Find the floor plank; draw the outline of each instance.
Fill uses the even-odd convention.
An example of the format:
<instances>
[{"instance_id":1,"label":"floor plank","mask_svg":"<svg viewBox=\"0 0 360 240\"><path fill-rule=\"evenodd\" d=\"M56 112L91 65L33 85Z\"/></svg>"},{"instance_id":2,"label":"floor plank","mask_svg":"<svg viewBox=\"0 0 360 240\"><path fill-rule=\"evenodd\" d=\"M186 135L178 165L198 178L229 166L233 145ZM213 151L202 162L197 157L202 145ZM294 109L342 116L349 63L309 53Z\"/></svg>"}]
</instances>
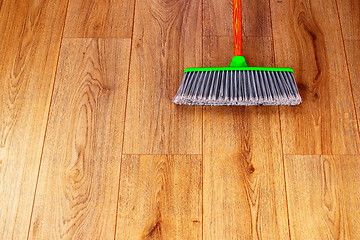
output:
<instances>
[{"instance_id":1,"label":"floor plank","mask_svg":"<svg viewBox=\"0 0 360 240\"><path fill-rule=\"evenodd\" d=\"M70 0L69 3L64 35L66 37L104 38L129 38L132 36L133 18L135 0L117 0L107 1L85 0Z\"/></svg>"},{"instance_id":2,"label":"floor plank","mask_svg":"<svg viewBox=\"0 0 360 240\"><path fill-rule=\"evenodd\" d=\"M203 0L204 27L203 28L204 31L203 36L219 36L223 37L228 36L233 36L233 26L232 17L233 19L232 4L233 0ZM268 0L260 0L256 1L248 0L242 0L243 9L243 35L246 36L271 37L272 35L271 27L270 8Z\"/></svg>"},{"instance_id":3,"label":"floor plank","mask_svg":"<svg viewBox=\"0 0 360 240\"><path fill-rule=\"evenodd\" d=\"M337 17L322 17L326 16L338 16L335 1L325 2L319 0L309 1L283 1L271 0L275 45L276 62L277 66L286 66L294 68L297 81L300 89L300 93L303 98L303 102L300 106L291 108L287 107L281 107L281 122L283 131L284 153L289 154L359 154L360 147L359 132L356 121L356 117L347 67L339 20Z\"/></svg>"},{"instance_id":4,"label":"floor plank","mask_svg":"<svg viewBox=\"0 0 360 240\"><path fill-rule=\"evenodd\" d=\"M185 156L183 155L173 156L140 155L134 156L127 155L123 157L119 202L117 233L117 239L201 239L202 231L202 178L201 174L202 160L201 156Z\"/></svg>"},{"instance_id":5,"label":"floor plank","mask_svg":"<svg viewBox=\"0 0 360 240\"><path fill-rule=\"evenodd\" d=\"M360 239L360 178L358 173L360 172L359 156L286 156L285 163L288 196L289 202L289 215L291 231L292 239Z\"/></svg>"},{"instance_id":6,"label":"floor plank","mask_svg":"<svg viewBox=\"0 0 360 240\"><path fill-rule=\"evenodd\" d=\"M281 149L280 126L278 107L206 107L204 111L204 181L204 216L204 239L289 239L288 230L284 176ZM204 37L204 65L222 66L232 57L232 37ZM271 38L251 37L244 40L245 56L252 56L247 59L249 64L263 66L273 64ZM224 60L219 56L225 56ZM262 51L261 55L256 53Z\"/></svg>"},{"instance_id":7,"label":"floor plank","mask_svg":"<svg viewBox=\"0 0 360 240\"><path fill-rule=\"evenodd\" d=\"M249 37L272 37L271 15L270 6L269 0L259 0L255 1L251 0L242 0L243 8L243 35ZM259 52L254 52L257 54L262 54Z\"/></svg>"},{"instance_id":8,"label":"floor plank","mask_svg":"<svg viewBox=\"0 0 360 240\"><path fill-rule=\"evenodd\" d=\"M232 10L232 0L203 0L203 36L233 36Z\"/></svg>"},{"instance_id":9,"label":"floor plank","mask_svg":"<svg viewBox=\"0 0 360 240\"><path fill-rule=\"evenodd\" d=\"M122 137L130 47L130 39L108 39L104 40L90 39L64 39L60 57L49 121L46 136L30 231L30 239L113 239L116 216L116 204L121 156Z\"/></svg>"},{"instance_id":10,"label":"floor plank","mask_svg":"<svg viewBox=\"0 0 360 240\"><path fill-rule=\"evenodd\" d=\"M3 0L0 4L0 107L0 222L0 239L26 239L29 225L32 205L46 125L61 39L65 18L67 0L21 0L17 1Z\"/></svg>"},{"instance_id":11,"label":"floor plank","mask_svg":"<svg viewBox=\"0 0 360 240\"><path fill-rule=\"evenodd\" d=\"M341 26L342 26L343 34L345 40L360 40L360 1L356 0L335 0L337 1L340 18Z\"/></svg>"},{"instance_id":12,"label":"floor plank","mask_svg":"<svg viewBox=\"0 0 360 240\"><path fill-rule=\"evenodd\" d=\"M347 57L347 62L350 74L350 79L351 79L353 95L356 108L356 109L358 124L360 127L360 84L359 80L360 76L360 67L359 63L360 55L360 40L345 40L345 46Z\"/></svg>"},{"instance_id":13,"label":"floor plank","mask_svg":"<svg viewBox=\"0 0 360 240\"><path fill-rule=\"evenodd\" d=\"M229 47L233 46L233 37L223 36L207 36L203 37L203 47L204 45L203 61L204 67L222 67L229 66L230 63L233 56L232 48Z\"/></svg>"},{"instance_id":14,"label":"floor plank","mask_svg":"<svg viewBox=\"0 0 360 240\"><path fill-rule=\"evenodd\" d=\"M201 55L202 46L201 41L202 26L201 1L196 0L182 1L170 1L152 0L140 4L136 4L134 34L131 63L130 77L126 115L125 141L124 152L128 154L201 154L201 124L202 114L201 107L183 106L176 106L172 101L180 85L184 67L202 66Z\"/></svg>"}]
</instances>

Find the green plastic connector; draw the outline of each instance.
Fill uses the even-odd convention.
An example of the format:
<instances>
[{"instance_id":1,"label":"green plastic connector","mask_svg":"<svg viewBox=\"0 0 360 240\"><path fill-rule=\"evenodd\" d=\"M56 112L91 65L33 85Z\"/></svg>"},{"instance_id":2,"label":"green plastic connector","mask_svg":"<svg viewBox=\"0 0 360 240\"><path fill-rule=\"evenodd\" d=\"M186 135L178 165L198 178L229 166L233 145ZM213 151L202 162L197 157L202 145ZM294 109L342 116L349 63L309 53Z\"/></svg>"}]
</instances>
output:
<instances>
[{"instance_id":1,"label":"green plastic connector","mask_svg":"<svg viewBox=\"0 0 360 240\"><path fill-rule=\"evenodd\" d=\"M232 70L243 71L247 71L251 70L256 71L275 71L294 72L294 70L290 68L281 68L261 67L248 67L248 65L246 62L245 58L242 56L237 56L233 57L229 67L217 67L197 68L185 68L184 73L190 72L205 71L227 71Z\"/></svg>"},{"instance_id":2,"label":"green plastic connector","mask_svg":"<svg viewBox=\"0 0 360 240\"><path fill-rule=\"evenodd\" d=\"M231 63L230 62L230 67L248 67L248 65L244 57L242 56L235 56L234 58L233 56Z\"/></svg>"}]
</instances>

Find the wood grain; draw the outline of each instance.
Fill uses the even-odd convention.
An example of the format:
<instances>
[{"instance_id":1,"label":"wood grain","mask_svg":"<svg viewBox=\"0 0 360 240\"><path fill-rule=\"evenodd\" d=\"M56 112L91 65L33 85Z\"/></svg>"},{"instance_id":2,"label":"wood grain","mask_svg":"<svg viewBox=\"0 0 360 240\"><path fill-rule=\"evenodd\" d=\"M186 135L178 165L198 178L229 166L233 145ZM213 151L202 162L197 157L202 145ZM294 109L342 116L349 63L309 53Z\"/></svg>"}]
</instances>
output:
<instances>
[{"instance_id":1,"label":"wood grain","mask_svg":"<svg viewBox=\"0 0 360 240\"><path fill-rule=\"evenodd\" d=\"M358 172L360 171L359 156L286 156L285 160L285 164L289 205L289 214L291 233L292 239L360 239L360 178Z\"/></svg>"},{"instance_id":2,"label":"wood grain","mask_svg":"<svg viewBox=\"0 0 360 240\"><path fill-rule=\"evenodd\" d=\"M303 98L303 103L298 107L281 107L281 114L282 132L284 147L284 154L359 154L360 143L353 100L347 67L339 20L337 17L322 17L326 16L338 16L335 1L324 2L319 0L309 1L281 1L271 0L276 60L277 67L286 66L294 68L297 81L300 89L300 93Z\"/></svg>"},{"instance_id":3,"label":"wood grain","mask_svg":"<svg viewBox=\"0 0 360 240\"><path fill-rule=\"evenodd\" d=\"M351 82L352 84L352 93L354 100L355 103L357 116L358 124L360 127L360 84L359 80L360 76L360 64L359 66L360 52L359 48L360 46L360 40L345 40L345 46L347 57L347 64L349 69Z\"/></svg>"},{"instance_id":4,"label":"wood grain","mask_svg":"<svg viewBox=\"0 0 360 240\"><path fill-rule=\"evenodd\" d=\"M340 17L341 27L342 25L343 35L345 40L360 40L360 1L356 0L336 0L337 2Z\"/></svg>"},{"instance_id":5,"label":"wood grain","mask_svg":"<svg viewBox=\"0 0 360 240\"><path fill-rule=\"evenodd\" d=\"M203 193L204 209L203 215L204 221L204 239L289 239L288 230L284 176L281 149L280 126L278 107L206 107L204 111L204 155L203 172L204 189ZM204 46L204 60L205 65L221 66L227 62L219 56L224 56L227 61L231 59L232 54L231 43L231 37L204 37ZM271 38L251 37L253 38L245 38L244 44L245 48L245 56L253 56L247 60L251 65L268 66L273 65ZM259 55L255 53L260 52L264 53Z\"/></svg>"},{"instance_id":6,"label":"wood grain","mask_svg":"<svg viewBox=\"0 0 360 240\"><path fill-rule=\"evenodd\" d=\"M43 155L30 230L30 239L113 239L116 216L116 204L121 156L122 135L130 50L130 39L64 39L60 57L49 121L47 129Z\"/></svg>"},{"instance_id":7,"label":"wood grain","mask_svg":"<svg viewBox=\"0 0 360 240\"><path fill-rule=\"evenodd\" d=\"M232 9L232 0L203 0L203 36L233 36Z\"/></svg>"},{"instance_id":8,"label":"wood grain","mask_svg":"<svg viewBox=\"0 0 360 240\"><path fill-rule=\"evenodd\" d=\"M144 155L140 156L133 156L127 155L123 157L120 187L119 206L117 228L117 239L125 240L126 239L201 239L202 231L202 176L201 174L202 160L201 156L163 156L148 156Z\"/></svg>"},{"instance_id":9,"label":"wood grain","mask_svg":"<svg viewBox=\"0 0 360 240\"><path fill-rule=\"evenodd\" d=\"M128 101L126 113L125 138L124 152L128 154L201 154L201 124L202 114L201 107L183 106L176 106L172 101L180 85L183 74L183 69L187 67L202 66L201 55L202 46L201 41L202 26L201 1L196 0L182 1L173 0L169 1L152 0L136 5L135 21L128 95Z\"/></svg>"},{"instance_id":10,"label":"wood grain","mask_svg":"<svg viewBox=\"0 0 360 240\"><path fill-rule=\"evenodd\" d=\"M67 0L21 0L17 1L3 0L0 4L0 107L0 222L0 239L26 239L30 218L39 165L51 96L65 17Z\"/></svg>"},{"instance_id":11,"label":"wood grain","mask_svg":"<svg viewBox=\"0 0 360 240\"><path fill-rule=\"evenodd\" d=\"M250 37L272 37L271 15L270 6L269 0L259 0L255 1L251 0L243 0L243 35ZM260 52L254 52L257 54L263 54Z\"/></svg>"},{"instance_id":12,"label":"wood grain","mask_svg":"<svg viewBox=\"0 0 360 240\"><path fill-rule=\"evenodd\" d=\"M64 35L66 37L110 38L129 38L132 36L133 18L135 0L114 0L108 1L86 0L70 0L69 3Z\"/></svg>"},{"instance_id":13,"label":"wood grain","mask_svg":"<svg viewBox=\"0 0 360 240\"><path fill-rule=\"evenodd\" d=\"M203 63L204 67L222 67L229 66L233 56L232 50L233 42L233 37L223 36L204 36L203 39L204 52L203 55ZM243 40L246 41L246 39Z\"/></svg>"},{"instance_id":14,"label":"wood grain","mask_svg":"<svg viewBox=\"0 0 360 240\"><path fill-rule=\"evenodd\" d=\"M233 36L232 8L232 4L233 0L203 0L203 11L204 17L203 22L203 36L223 36L221 37L229 36ZM242 0L243 9L243 35L248 36L271 37L272 35L271 27L270 8L268 0L260 0L256 1L250 0Z\"/></svg>"}]
</instances>

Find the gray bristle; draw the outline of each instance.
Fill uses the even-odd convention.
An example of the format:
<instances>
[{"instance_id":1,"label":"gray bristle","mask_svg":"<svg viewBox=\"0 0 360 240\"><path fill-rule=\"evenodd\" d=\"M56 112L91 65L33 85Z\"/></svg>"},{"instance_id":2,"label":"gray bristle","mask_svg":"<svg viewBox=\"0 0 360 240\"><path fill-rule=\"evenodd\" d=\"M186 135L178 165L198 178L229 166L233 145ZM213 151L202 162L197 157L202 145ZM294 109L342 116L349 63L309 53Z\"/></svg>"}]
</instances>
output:
<instances>
[{"instance_id":1,"label":"gray bristle","mask_svg":"<svg viewBox=\"0 0 360 240\"><path fill-rule=\"evenodd\" d=\"M244 106L255 105L296 105L300 104L302 100L300 95L292 72L276 71L260 71L250 70L232 71L198 71L185 73L183 80L177 94L173 100L175 104L184 105L240 105Z\"/></svg>"}]
</instances>

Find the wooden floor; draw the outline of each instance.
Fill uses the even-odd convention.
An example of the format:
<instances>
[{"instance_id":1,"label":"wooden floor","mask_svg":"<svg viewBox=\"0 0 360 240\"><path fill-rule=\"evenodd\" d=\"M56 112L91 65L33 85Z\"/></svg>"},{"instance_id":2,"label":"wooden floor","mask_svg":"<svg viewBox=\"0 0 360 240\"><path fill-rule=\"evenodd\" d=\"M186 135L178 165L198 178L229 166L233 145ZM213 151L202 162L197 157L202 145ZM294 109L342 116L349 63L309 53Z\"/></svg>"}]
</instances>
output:
<instances>
[{"instance_id":1,"label":"wooden floor","mask_svg":"<svg viewBox=\"0 0 360 240\"><path fill-rule=\"evenodd\" d=\"M244 0L244 53L252 66L294 67L297 82L304 102L298 107L206 107L176 106L171 101L179 87L184 67L227 66L232 56L232 0L115 0L111 1L79 0L0 0L0 239L125 239L205 239L209 240L250 239L294 239L305 240L332 239L353 240L360 239L360 1L356 0Z\"/></svg>"}]
</instances>

